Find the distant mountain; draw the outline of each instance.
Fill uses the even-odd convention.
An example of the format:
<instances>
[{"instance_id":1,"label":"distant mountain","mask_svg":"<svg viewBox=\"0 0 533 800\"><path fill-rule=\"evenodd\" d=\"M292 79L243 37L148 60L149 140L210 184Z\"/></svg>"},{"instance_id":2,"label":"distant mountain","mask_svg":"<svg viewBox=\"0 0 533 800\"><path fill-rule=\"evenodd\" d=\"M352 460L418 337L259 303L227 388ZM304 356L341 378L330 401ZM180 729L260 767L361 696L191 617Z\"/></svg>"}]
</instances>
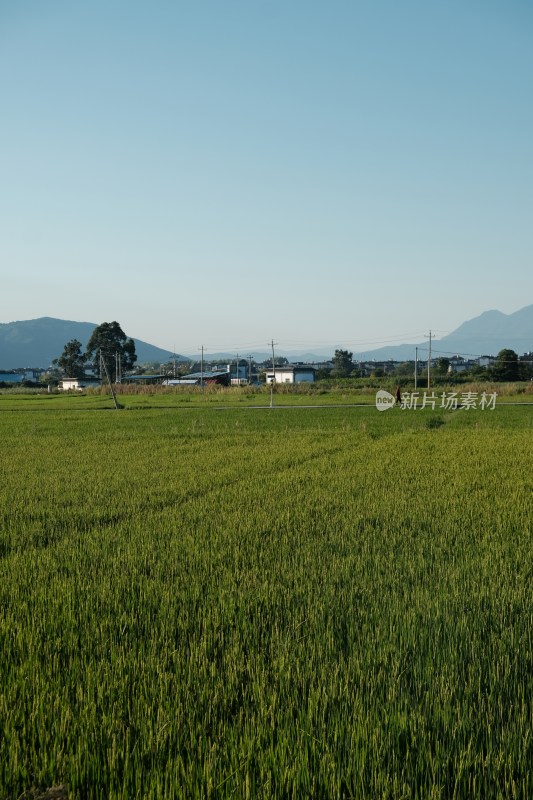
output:
<instances>
[{"instance_id":1,"label":"distant mountain","mask_svg":"<svg viewBox=\"0 0 533 800\"><path fill-rule=\"evenodd\" d=\"M496 310L487 311L476 317L461 324L456 330L444 337L432 340L432 351L435 357L459 354L465 356L496 355L501 349L508 348L514 350L519 355L533 350L533 305L529 305L511 314L505 314ZM395 360L399 361L414 360L417 347L420 360L427 358L428 344L427 337L424 341L386 346L372 350L357 349L353 357L365 360ZM335 348L317 348L314 352L304 351L286 351L277 346L275 356L284 356L292 362L299 361L310 363L319 363L332 358ZM228 362L235 359L235 354L204 354L205 360L227 358ZM253 356L257 362L267 361L272 357L270 352L255 352ZM338 348L354 350L352 345L339 343Z\"/></svg>"},{"instance_id":2,"label":"distant mountain","mask_svg":"<svg viewBox=\"0 0 533 800\"><path fill-rule=\"evenodd\" d=\"M432 342L432 349L435 357L459 354L468 356L495 355L503 348L512 349L520 355L533 350L533 305L529 305L511 314L505 314L496 310L491 310L463 323L450 334ZM63 352L64 345L72 339L78 339L85 347L97 323L68 321L47 317L37 319L0 324L0 371L23 367L46 367ZM422 360L427 356L428 340L422 342L388 346L353 354L366 360L414 360L417 346ZM321 348L314 352L304 351L285 351L280 347L276 347L275 356L284 356L291 361L319 362L332 358L335 346L328 350ZM174 357L172 353L134 338L139 363L168 361ZM237 354L204 353L205 360L234 360ZM262 362L271 358L271 352L265 351L252 353L254 360ZM175 354L177 360L198 360L198 355L188 357ZM353 349L340 342L338 346L344 349Z\"/></svg>"},{"instance_id":3,"label":"distant mountain","mask_svg":"<svg viewBox=\"0 0 533 800\"><path fill-rule=\"evenodd\" d=\"M511 314L505 314L497 310L486 311L476 318L465 322L450 334L439 341L439 346L444 345L447 350L472 354L479 354L496 355L502 348L509 348L521 355L526 352L533 351L533 305L529 305Z\"/></svg>"},{"instance_id":4,"label":"distant mountain","mask_svg":"<svg viewBox=\"0 0 533 800\"><path fill-rule=\"evenodd\" d=\"M290 363L299 362L308 364L315 363L322 363L331 359L334 353L335 347L334 348L313 353L300 351L284 350L281 348L276 348L275 353L275 357L285 357ZM204 360L207 362L225 362L229 364L234 363L237 356L237 352L214 352L212 353L204 352ZM255 351L247 352L239 355L239 360L248 360L251 354L252 359L258 363L271 362L272 356L272 351ZM198 355L193 356L189 355L188 358L196 363L200 360Z\"/></svg>"},{"instance_id":5,"label":"distant mountain","mask_svg":"<svg viewBox=\"0 0 533 800\"><path fill-rule=\"evenodd\" d=\"M53 360L61 355L65 344L72 339L80 340L84 349L94 329L99 323L80 322L45 317L37 319L0 324L0 370L7 370L22 367L47 368ZM150 362L164 362L174 357L172 353L132 337L136 343L137 363ZM180 361L183 357L176 355Z\"/></svg>"},{"instance_id":6,"label":"distant mountain","mask_svg":"<svg viewBox=\"0 0 533 800\"><path fill-rule=\"evenodd\" d=\"M447 336L432 341L432 348L435 356L443 355L448 356L458 354L469 356L495 355L503 348L513 349L520 355L533 350L533 305L529 305L511 314L505 314L496 310L486 311L479 316L465 322ZM428 338L420 342L386 346L372 350L359 351L353 354L365 360L380 360L391 359L400 361L414 360L416 348L419 348L419 356L423 361L428 349ZM332 358L335 348L318 348L312 352L308 350L302 351L286 350L277 345L275 352L276 357L283 356L292 362L320 363ZM205 361L226 359L229 363L236 358L236 353L204 353ZM272 351L254 351L251 356L258 362L270 361ZM337 347L344 349L354 349L340 341ZM192 355L190 360L197 361L199 355Z\"/></svg>"},{"instance_id":7,"label":"distant mountain","mask_svg":"<svg viewBox=\"0 0 533 800\"><path fill-rule=\"evenodd\" d=\"M487 311L476 317L463 323L449 335L432 341L432 353L437 357L441 355L445 357L457 354L467 357L486 355L497 355L499 351L505 348L512 349L519 355L533 350L533 305L529 305L511 314L505 314L496 310ZM377 360L392 359L400 361L415 359L415 347L419 348L419 358L427 358L428 338L421 342L384 347L364 353L364 358Z\"/></svg>"}]
</instances>

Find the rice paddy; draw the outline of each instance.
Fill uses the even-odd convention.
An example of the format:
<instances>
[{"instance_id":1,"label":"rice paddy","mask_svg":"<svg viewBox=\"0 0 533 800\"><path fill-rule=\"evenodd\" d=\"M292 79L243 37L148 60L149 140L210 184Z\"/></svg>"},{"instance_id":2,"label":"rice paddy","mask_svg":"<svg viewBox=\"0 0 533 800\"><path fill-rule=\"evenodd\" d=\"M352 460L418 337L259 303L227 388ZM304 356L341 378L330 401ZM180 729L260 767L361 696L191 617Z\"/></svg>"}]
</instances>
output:
<instances>
[{"instance_id":1,"label":"rice paddy","mask_svg":"<svg viewBox=\"0 0 533 800\"><path fill-rule=\"evenodd\" d=\"M533 796L533 574L532 410L529 406L498 406L492 411L377 411L374 406L309 408L218 408L213 404L187 406L151 396L123 398L124 411L109 410L108 397L0 399L1 470L0 507L0 798L61 797L79 798L525 798Z\"/></svg>"}]
</instances>

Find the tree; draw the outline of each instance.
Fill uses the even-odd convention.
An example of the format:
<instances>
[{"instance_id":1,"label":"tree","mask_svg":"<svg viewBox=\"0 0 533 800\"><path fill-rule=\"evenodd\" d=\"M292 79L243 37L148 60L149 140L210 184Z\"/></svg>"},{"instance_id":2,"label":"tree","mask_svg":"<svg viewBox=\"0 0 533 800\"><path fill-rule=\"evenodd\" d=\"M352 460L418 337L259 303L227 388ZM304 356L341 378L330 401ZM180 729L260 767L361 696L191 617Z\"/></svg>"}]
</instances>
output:
<instances>
[{"instance_id":1,"label":"tree","mask_svg":"<svg viewBox=\"0 0 533 800\"><path fill-rule=\"evenodd\" d=\"M323 366L319 366L315 374L315 378L317 381L320 380L324 380L329 378L331 374L331 369L327 367Z\"/></svg>"},{"instance_id":2,"label":"tree","mask_svg":"<svg viewBox=\"0 0 533 800\"><path fill-rule=\"evenodd\" d=\"M397 377L406 378L412 378L414 375L414 361L405 361L400 363L393 369L393 375Z\"/></svg>"},{"instance_id":3,"label":"tree","mask_svg":"<svg viewBox=\"0 0 533 800\"><path fill-rule=\"evenodd\" d=\"M446 375L449 373L450 363L450 359L445 357L440 357L437 361L436 369L436 373L440 375Z\"/></svg>"},{"instance_id":4,"label":"tree","mask_svg":"<svg viewBox=\"0 0 533 800\"><path fill-rule=\"evenodd\" d=\"M519 380L519 371L518 356L516 352L510 349L502 349L498 354L492 370L492 376L494 380L501 381L515 381Z\"/></svg>"},{"instance_id":5,"label":"tree","mask_svg":"<svg viewBox=\"0 0 533 800\"><path fill-rule=\"evenodd\" d=\"M519 358L519 376L520 380L533 380L533 353L526 353Z\"/></svg>"},{"instance_id":6,"label":"tree","mask_svg":"<svg viewBox=\"0 0 533 800\"><path fill-rule=\"evenodd\" d=\"M71 339L64 347L63 354L51 363L57 366L65 377L78 378L83 378L85 375L85 368L86 358L82 351L82 343L76 339Z\"/></svg>"},{"instance_id":7,"label":"tree","mask_svg":"<svg viewBox=\"0 0 533 800\"><path fill-rule=\"evenodd\" d=\"M346 350L336 349L332 360L333 366L332 375L335 377L348 377L354 368L353 361L352 363L353 353Z\"/></svg>"},{"instance_id":8,"label":"tree","mask_svg":"<svg viewBox=\"0 0 533 800\"><path fill-rule=\"evenodd\" d=\"M474 363L470 366L467 374L472 378L479 380L490 380L491 376L490 370L485 366Z\"/></svg>"},{"instance_id":9,"label":"tree","mask_svg":"<svg viewBox=\"0 0 533 800\"><path fill-rule=\"evenodd\" d=\"M123 332L118 322L114 321L110 323L105 322L95 328L87 345L86 358L92 365L97 376L102 378L101 357L104 359L111 382L117 382L117 368L120 375L124 372L132 369L137 359L134 341Z\"/></svg>"}]
</instances>

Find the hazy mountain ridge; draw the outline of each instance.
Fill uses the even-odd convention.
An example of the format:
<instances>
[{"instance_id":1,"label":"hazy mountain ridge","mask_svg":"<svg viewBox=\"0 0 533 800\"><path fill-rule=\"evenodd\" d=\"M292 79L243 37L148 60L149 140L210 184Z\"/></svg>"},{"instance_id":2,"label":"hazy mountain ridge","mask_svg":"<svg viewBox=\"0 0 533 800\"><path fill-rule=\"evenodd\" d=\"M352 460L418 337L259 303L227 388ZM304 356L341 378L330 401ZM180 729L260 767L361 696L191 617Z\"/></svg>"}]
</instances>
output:
<instances>
[{"instance_id":1,"label":"hazy mountain ridge","mask_svg":"<svg viewBox=\"0 0 533 800\"><path fill-rule=\"evenodd\" d=\"M489 310L474 318L463 323L448 335L441 338L432 340L432 353L435 357L442 356L462 355L466 357L477 357L483 355L497 355L499 351L505 348L512 349L519 355L533 350L533 303L509 315L496 310ZM365 360L380 360L391 359L399 361L414 360L417 347L421 360L427 358L429 343L427 338L420 342L387 346L364 352L361 357Z\"/></svg>"},{"instance_id":2,"label":"hazy mountain ridge","mask_svg":"<svg viewBox=\"0 0 533 800\"><path fill-rule=\"evenodd\" d=\"M21 367L40 368L47 368L55 358L60 357L66 343L73 339L79 340L84 348L98 323L82 322L58 319L49 317L43 317L33 320L17 321L9 323L0 323L0 370L8 370ZM138 363L153 361L168 361L173 355L169 352L133 337L135 342Z\"/></svg>"},{"instance_id":3,"label":"hazy mountain ridge","mask_svg":"<svg viewBox=\"0 0 533 800\"><path fill-rule=\"evenodd\" d=\"M466 321L450 334L432 342L432 351L435 356L460 354L467 356L496 355L503 347L515 350L519 355L533 350L533 303L509 315L496 310L489 310L472 319ZM54 359L62 354L65 343L76 338L85 346L97 324L43 317L37 319L0 324L0 370L24 367L48 367ZM387 346L376 349L354 352L355 359L370 360L414 360L416 347L422 360L427 356L428 339L421 342ZM317 348L314 352L285 350L280 345L275 352L276 356L284 356L293 361L319 362L332 358L335 348ZM138 363L170 361L174 357L172 353L133 337L135 341ZM230 361L236 358L235 354L205 353L204 358ZM272 355L265 351L252 354L256 361L266 361ZM354 350L352 346L339 343L338 348ZM179 361L188 357L175 354Z\"/></svg>"},{"instance_id":4,"label":"hazy mountain ridge","mask_svg":"<svg viewBox=\"0 0 533 800\"><path fill-rule=\"evenodd\" d=\"M484 355L496 355L503 348L513 349L519 355L533 350L533 304L507 315L497 310L488 310L476 317L466 321L448 335L441 338L432 338L432 354L436 357L458 355L473 357ZM391 345L369 350L356 349L351 345L338 344L340 348L353 351L354 360L384 360L389 359L398 361L415 360L417 347L419 358L423 360L427 357L429 342L427 338L420 342ZM294 361L319 362L332 357L335 347L326 350L321 348L311 352L286 352L276 349L276 355L284 355Z\"/></svg>"}]
</instances>

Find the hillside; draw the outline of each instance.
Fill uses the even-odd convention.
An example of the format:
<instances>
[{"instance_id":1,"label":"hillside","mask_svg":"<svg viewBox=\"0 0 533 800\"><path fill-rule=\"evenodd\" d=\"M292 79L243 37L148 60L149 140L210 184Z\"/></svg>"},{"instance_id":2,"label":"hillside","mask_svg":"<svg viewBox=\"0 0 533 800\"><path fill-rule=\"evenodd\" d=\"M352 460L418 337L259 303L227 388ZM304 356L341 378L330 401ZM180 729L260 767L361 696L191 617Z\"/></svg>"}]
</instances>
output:
<instances>
[{"instance_id":1,"label":"hillside","mask_svg":"<svg viewBox=\"0 0 533 800\"><path fill-rule=\"evenodd\" d=\"M37 319L0 324L0 371L23 367L36 367L45 368L62 353L65 343L72 339L78 339L85 347L97 323L70 321L47 317ZM474 318L463 323L450 334L440 339L433 339L433 354L438 355L496 355L503 347L515 350L519 355L533 350L533 303L509 315L496 310L489 310ZM384 347L359 354L365 359L392 359L400 361L415 359L415 348L419 347L419 357L424 360L429 343L425 341ZM163 362L174 356L169 352L134 337L139 362ZM286 356L289 360L319 361L332 357L334 348L328 350L320 349L312 353L308 351L295 351L285 352L280 348L275 355ZM254 353L254 358L260 361L267 359L271 353ZM176 358L182 360L188 357L176 354ZM341 341L338 347L346 347ZM206 359L210 358L210 354L205 354ZM220 358L220 353L212 356Z\"/></svg>"},{"instance_id":2,"label":"hillside","mask_svg":"<svg viewBox=\"0 0 533 800\"><path fill-rule=\"evenodd\" d=\"M501 349L509 348L521 355L526 352L533 351L533 305L529 305L511 314L505 314L496 310L489 310L474 318L465 322L445 337L433 340L432 351L435 356L448 356L458 354L467 356L496 355ZM419 348L419 357L423 359L427 357L428 339L416 343L388 346L364 353L364 359L391 359L401 361L415 359L415 348Z\"/></svg>"},{"instance_id":3,"label":"hillside","mask_svg":"<svg viewBox=\"0 0 533 800\"><path fill-rule=\"evenodd\" d=\"M476 354L489 354L496 355L502 348L509 348L516 351L520 355L526 352L533 351L533 305L529 305L511 314L505 314L497 310L487 311L475 318L465 322L450 334L439 341L439 345L444 345L447 350L461 352L466 349L466 352Z\"/></svg>"},{"instance_id":4,"label":"hillside","mask_svg":"<svg viewBox=\"0 0 533 800\"><path fill-rule=\"evenodd\" d=\"M47 368L55 358L62 354L65 343L76 338L85 347L97 323L71 321L47 317L37 319L7 323L0 323L0 370L7 370L22 367ZM133 337L135 342L138 363L156 361L166 361L173 355L167 351Z\"/></svg>"}]
</instances>

